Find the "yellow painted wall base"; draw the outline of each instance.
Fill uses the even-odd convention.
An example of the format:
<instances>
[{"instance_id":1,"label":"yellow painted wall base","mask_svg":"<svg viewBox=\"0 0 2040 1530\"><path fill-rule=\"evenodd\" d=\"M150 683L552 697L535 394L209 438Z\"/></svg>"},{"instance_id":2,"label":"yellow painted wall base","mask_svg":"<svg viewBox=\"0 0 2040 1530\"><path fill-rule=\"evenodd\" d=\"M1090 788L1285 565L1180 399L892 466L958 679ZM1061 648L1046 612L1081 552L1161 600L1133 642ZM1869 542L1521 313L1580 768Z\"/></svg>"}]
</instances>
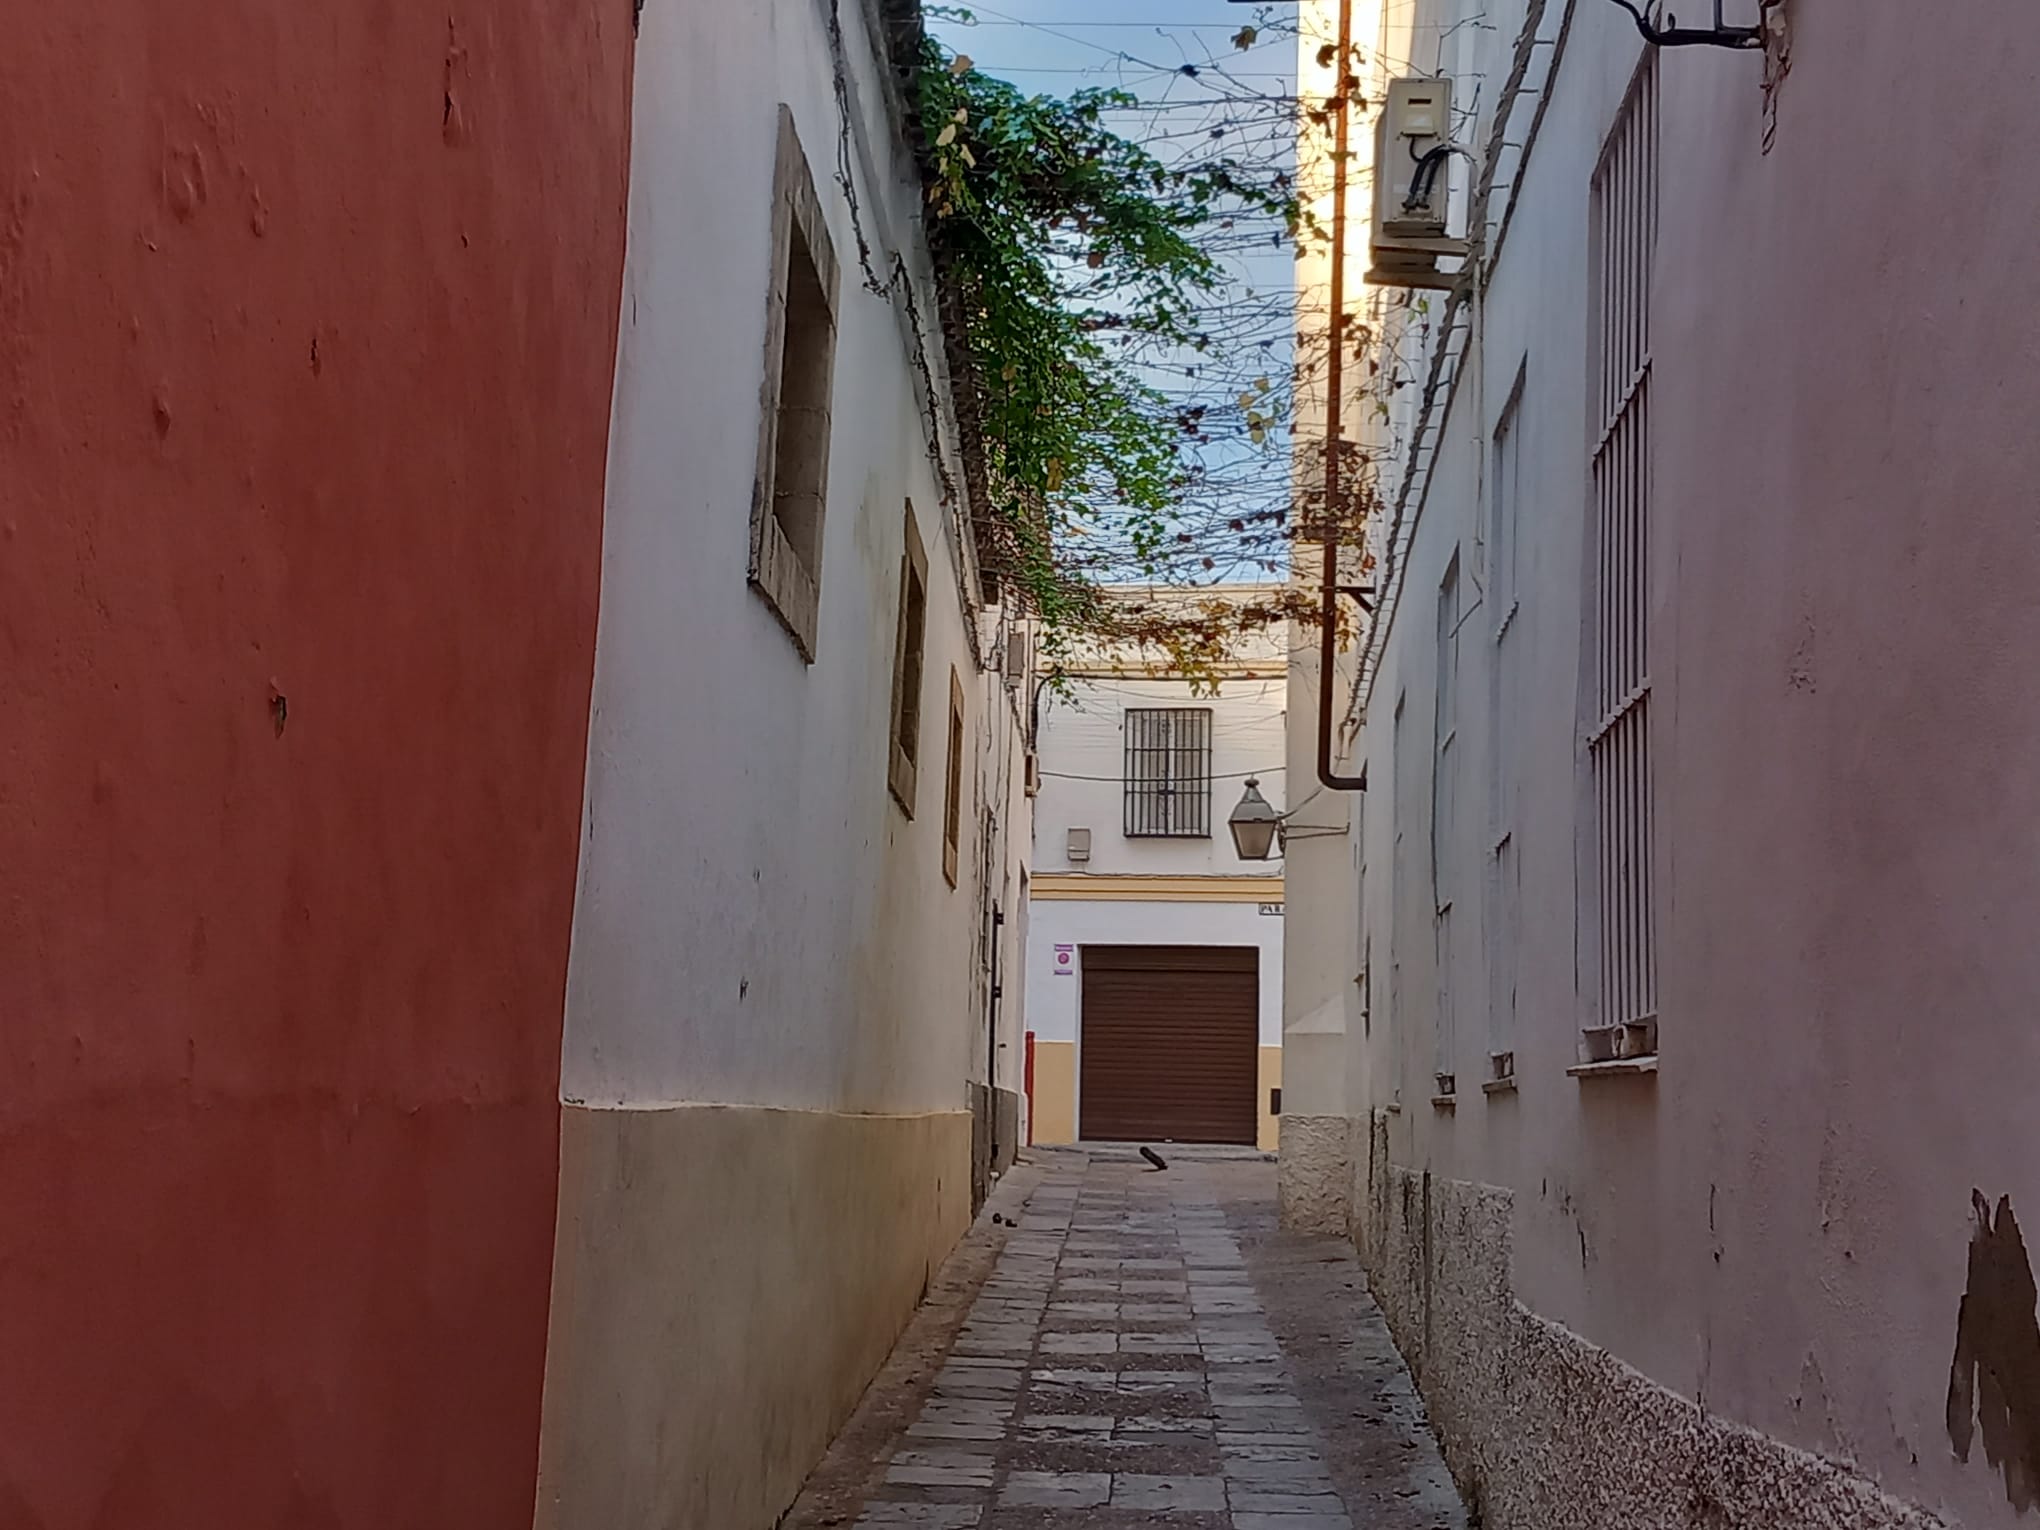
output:
<instances>
[{"instance_id":1,"label":"yellow painted wall base","mask_svg":"<svg viewBox=\"0 0 2040 1530\"><path fill-rule=\"evenodd\" d=\"M969 1224L970 1115L867 1116L729 1106L609 1110L567 1106L562 1113L561 1180L536 1523L538 1530L609 1530L632 1525L767 1530L785 1509L908 1321L933 1271Z\"/></svg>"},{"instance_id":2,"label":"yellow painted wall base","mask_svg":"<svg viewBox=\"0 0 2040 1530\"><path fill-rule=\"evenodd\" d=\"M1074 1042L1035 1041L1033 1141L1043 1145L1069 1144L1077 1141L1077 1047ZM1282 1078L1282 1048L1278 1046L1260 1046L1257 1069L1257 1145L1264 1151L1275 1151L1279 1145L1279 1120L1269 1112L1270 1090L1280 1086Z\"/></svg>"},{"instance_id":3,"label":"yellow painted wall base","mask_svg":"<svg viewBox=\"0 0 2040 1530\"><path fill-rule=\"evenodd\" d=\"M1194 902L1284 904L1284 880L1278 876L1146 875L1043 872L1035 875L1030 884L1030 898L1035 901L1132 902Z\"/></svg>"},{"instance_id":4,"label":"yellow painted wall base","mask_svg":"<svg viewBox=\"0 0 2040 1530\"><path fill-rule=\"evenodd\" d=\"M1034 1044L1033 1141L1045 1145L1067 1144L1076 1141L1076 1046L1075 1042L1041 1041L1037 1039Z\"/></svg>"},{"instance_id":5,"label":"yellow painted wall base","mask_svg":"<svg viewBox=\"0 0 2040 1530\"><path fill-rule=\"evenodd\" d=\"M1264 1151L1275 1151L1279 1148L1280 1120L1270 1112L1270 1091L1281 1087L1283 1072L1283 1050L1281 1046L1263 1046L1258 1049L1258 1130L1257 1145Z\"/></svg>"}]
</instances>

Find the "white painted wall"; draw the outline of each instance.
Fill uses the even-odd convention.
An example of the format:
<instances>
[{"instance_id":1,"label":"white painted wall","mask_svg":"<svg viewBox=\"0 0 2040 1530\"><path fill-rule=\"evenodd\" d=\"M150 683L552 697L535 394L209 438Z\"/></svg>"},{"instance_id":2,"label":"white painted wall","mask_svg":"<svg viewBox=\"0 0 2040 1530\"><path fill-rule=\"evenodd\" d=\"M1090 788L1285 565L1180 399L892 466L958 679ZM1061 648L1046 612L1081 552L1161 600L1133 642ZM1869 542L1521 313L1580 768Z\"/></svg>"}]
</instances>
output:
<instances>
[{"instance_id":1,"label":"white painted wall","mask_svg":"<svg viewBox=\"0 0 2040 1530\"><path fill-rule=\"evenodd\" d=\"M1264 878L1271 883L1266 903L1280 903L1281 860L1241 862L1225 822L1252 775L1277 811L1284 806L1286 678L1284 640L1278 633L1241 645L1234 672L1201 684L1143 672L1154 656L1110 651L1087 654L1084 672L1069 679L1069 695L1043 691L1036 739L1043 785L1035 806L1035 870L1038 875ZM1259 913L1259 902L1124 901L1058 898L1037 898L1029 912L1026 1024L1042 1042L1078 1042L1081 1073L1080 961L1059 977L1054 948L1058 944L1135 944L1253 946L1259 950L1259 1043L1281 1045L1283 918ZM1124 834L1125 711L1136 707L1209 707L1212 717L1211 836L1197 839L1130 838ZM1091 858L1078 865L1067 858L1067 830L1091 828Z\"/></svg>"},{"instance_id":2,"label":"white painted wall","mask_svg":"<svg viewBox=\"0 0 2040 1530\"><path fill-rule=\"evenodd\" d=\"M1034 678L1031 668L1011 676L990 669L980 679L981 702L972 708L979 739L975 755L979 781L976 797L994 814L981 847L985 865L984 918L997 948L996 962L988 961L980 968L979 1006L991 1006L997 1050L992 1080L997 1088L1018 1092L1023 1089L1028 889L1032 843L1033 800L1026 795L1026 710ZM1017 630L1028 638L1031 664L1031 631L1008 610L992 609L981 617L987 636L982 652L1004 662L1007 632ZM982 1046L973 1049L967 1077L983 1082L988 1064ZM994 910L1004 922L990 924Z\"/></svg>"},{"instance_id":3,"label":"white painted wall","mask_svg":"<svg viewBox=\"0 0 2040 1530\"><path fill-rule=\"evenodd\" d=\"M2029 1098L2040 1055L2031 1023L1991 998L2034 988L2031 947L1996 937L2033 912L2033 775L2001 766L2032 755L2040 714L2012 656L2033 651L2035 544L2018 485L2032 477L2032 434L2005 423L2036 375L2022 317L1960 299L1961 274L2032 269L2032 241L2014 227L1975 225L1948 260L1960 195L1936 169L2032 129L2031 98L1978 85L2031 72L2036 48L1975 18L1904 40L1801 6L1773 152L1762 153L1761 60L1691 48L1663 53L1660 214L1650 380L1655 518L1650 579L1661 1018L1660 1071L1645 1082L1567 1077L1595 1004L1596 945L1582 905L1581 613L1591 444L1588 186L1640 53L1634 29L1614 6L1579 6L1484 303L1402 563L1408 572L1366 712L1364 928L1374 947L1372 1030L1349 1035L1354 1109L1383 1108L1395 1165L1512 1189L1513 1291L1533 1309L1715 1414L1851 1465L1962 1524L2011 1526L2018 1518L1980 1452L1964 1465L1949 1448L1944 1414L1973 1187L2022 1207L2040 1195ZM1463 560L1457 824L1437 852L1454 887L1451 954L1441 973L1430 840L1438 582L1455 549ZM1508 735L1489 712L1503 612L1485 602L1489 445L1518 373L1525 387ZM1511 830L1522 887L1514 969L1516 1093L1481 1095L1493 1038L1484 886L1496 830ZM1444 52L1492 104L1522 10L1511 3ZM1429 65L1462 6L1416 0L1383 51ZM1457 1110L1427 1106L1440 1062L1458 1073ZM1908 130L1925 115L1961 124L1930 144ZM1897 90L1915 109L1888 123L1871 104ZM1939 103L2001 102L1980 117L1936 115ZM1440 1048L1441 993L1454 1017Z\"/></svg>"},{"instance_id":4,"label":"white painted wall","mask_svg":"<svg viewBox=\"0 0 2040 1530\"><path fill-rule=\"evenodd\" d=\"M1025 851L1024 803L1011 788L1017 706L975 671L956 526L943 511L899 301L865 290L848 206L836 182L839 133L824 9L813 0L750 0L644 28L636 69L629 242L615 398L584 850L568 995L563 1092L590 1102L720 1101L876 1112L959 1108L964 1080L984 1071L979 823L988 799L1020 837L993 857L1003 877ZM817 661L808 667L746 579L749 515L759 424L776 111L790 104L842 268ZM842 5L857 133L853 146L866 234L882 266L902 247L921 278L926 260L908 238L920 204L912 169L886 116L864 6ZM887 737L904 504L911 499L928 553L929 592L918 811L910 821L887 795ZM950 668L963 676L979 758L967 766L961 886L944 881L940 838Z\"/></svg>"},{"instance_id":5,"label":"white painted wall","mask_svg":"<svg viewBox=\"0 0 2040 1530\"><path fill-rule=\"evenodd\" d=\"M1172 945L1256 947L1259 951L1259 1045L1276 1046L1282 1042L1281 998L1284 918L1259 912L1258 904L1070 900L1038 899L1032 907L1027 979L1027 1024L1040 1041L1080 1041L1079 1004L1083 945ZM1057 976L1055 945L1076 944L1078 960L1068 976Z\"/></svg>"},{"instance_id":6,"label":"white painted wall","mask_svg":"<svg viewBox=\"0 0 2040 1530\"><path fill-rule=\"evenodd\" d=\"M1587 192L1600 145L1638 57L1633 30L1603 27L1597 23L1569 39L1561 88L1554 93L1450 408L1434 412L1429 491L1409 508L1405 540L1392 550L1401 583L1389 605L1357 756L1368 761L1360 938L1371 954L1370 1022L1349 1033L1349 1080L1356 1111L1401 1102L1388 1130L1394 1160L1485 1182L1539 1184L1522 1154L1573 1154L1586 1087L1566 1077L1593 987L1592 953L1580 943L1575 852L1582 814L1575 707L1581 653L1589 356ZM1421 0L1389 15L1386 52L1435 59L1460 72L1458 98L1492 109L1522 15L1516 2L1502 31L1463 27L1461 0ZM1517 1223L1519 1292L1549 1314L1585 1319L1576 1229L1531 1194ZM1507 623L1485 595L1494 577L1488 546L1489 446L1520 371L1526 400L1518 416L1517 601ZM1433 861L1439 589L1453 557L1460 565L1453 792ZM1493 844L1506 828L1519 872L1515 1030L1491 1009L1487 931ZM1520 1095L1483 1096L1492 1050L1515 1051ZM1505 645L1510 653L1509 737L1495 734L1495 688ZM1439 1071L1456 1075L1459 1109L1435 1113L1429 1106ZM1628 1305L1626 1295L1599 1302L1597 1325ZM1487 117L1461 130L1484 144ZM1634 1321L1655 1329L1655 1314L1636 1306ZM1443 294L1432 294L1430 319L1443 317ZM1593 1199L1607 1195L1608 1180L1597 1173Z\"/></svg>"},{"instance_id":7,"label":"white painted wall","mask_svg":"<svg viewBox=\"0 0 2040 1530\"><path fill-rule=\"evenodd\" d=\"M1227 677L1215 694L1206 694L1182 680L1127 677L1072 679L1069 697L1043 693L1038 741L1042 787L1035 809L1037 871L1134 875L1280 875L1280 858L1254 864L1240 861L1225 822L1243 794L1248 776L1258 777L1261 792L1279 812L1285 805L1284 715L1287 688L1278 657L1263 678ZM1207 839L1128 838L1123 832L1125 710L1140 707L1209 707L1212 712L1211 836ZM1067 829L1087 826L1092 833L1090 862L1079 865L1067 859Z\"/></svg>"},{"instance_id":8,"label":"white painted wall","mask_svg":"<svg viewBox=\"0 0 2040 1530\"><path fill-rule=\"evenodd\" d=\"M1362 960L1358 913L1359 794L1322 787L1318 777L1318 679L1321 657L1317 627L1291 627L1286 748L1290 796L1295 808L1286 862L1289 940L1285 952L1285 1113L1291 1116L1343 1116L1347 1110L1345 1035L1358 1018L1357 974ZM1327 406L1331 260L1327 241L1305 241L1297 262L1296 478L1307 505L1323 481ZM1351 121L1345 271L1348 324L1382 326L1381 302L1364 287L1371 216L1372 117L1361 110ZM1299 94L1323 100L1336 95L1339 0L1304 0L1297 10ZM1361 97L1378 101L1393 70L1378 43L1384 0L1358 0L1349 7L1355 55L1348 64L1361 77ZM1333 138L1329 129L1311 125L1299 137L1299 190L1322 229L1331 226ZM1350 776L1360 768L1344 706L1358 654L1349 643L1341 646L1334 669L1333 771ZM1349 354L1340 437L1379 455L1387 431L1353 384L1361 374ZM1321 575L1320 549L1299 546L1296 568L1314 600ZM1349 552L1342 577L1370 584Z\"/></svg>"}]
</instances>

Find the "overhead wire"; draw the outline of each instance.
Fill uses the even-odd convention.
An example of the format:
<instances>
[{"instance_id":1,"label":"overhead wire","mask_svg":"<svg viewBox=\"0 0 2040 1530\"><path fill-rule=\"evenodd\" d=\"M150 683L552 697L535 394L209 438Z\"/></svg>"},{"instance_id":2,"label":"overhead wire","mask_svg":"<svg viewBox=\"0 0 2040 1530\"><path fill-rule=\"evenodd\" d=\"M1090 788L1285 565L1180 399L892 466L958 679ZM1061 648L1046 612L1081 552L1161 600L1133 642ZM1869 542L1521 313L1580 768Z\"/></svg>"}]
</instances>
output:
<instances>
[{"instance_id":1,"label":"overhead wire","mask_svg":"<svg viewBox=\"0 0 2040 1530\"><path fill-rule=\"evenodd\" d=\"M1291 397L1319 366L1298 342L1293 239L1271 219L1240 215L1221 219L1200 236L1200 245L1227 273L1213 290L1185 302L1185 324L1200 343L1178 346L1104 328L1100 337L1154 399L1183 418L1182 481L1159 530L1107 516L1073 531L1060 550L1068 566L1107 581L1141 575L1178 588L1225 580L1272 585L1286 578L1291 540ZM1274 72L1250 66L1297 46L1303 27L1259 25L1244 47L1225 48L1218 34L1243 35L1232 23L1102 18L1050 23L976 5L974 22L949 32L956 41L985 26L1057 41L1096 61L1081 67L1046 59L1000 67L996 58L977 62L986 73L1049 79L1092 79L1140 98L1102 107L1167 168L1180 170L1220 155L1293 174L1305 109L1292 68Z\"/></svg>"}]
</instances>

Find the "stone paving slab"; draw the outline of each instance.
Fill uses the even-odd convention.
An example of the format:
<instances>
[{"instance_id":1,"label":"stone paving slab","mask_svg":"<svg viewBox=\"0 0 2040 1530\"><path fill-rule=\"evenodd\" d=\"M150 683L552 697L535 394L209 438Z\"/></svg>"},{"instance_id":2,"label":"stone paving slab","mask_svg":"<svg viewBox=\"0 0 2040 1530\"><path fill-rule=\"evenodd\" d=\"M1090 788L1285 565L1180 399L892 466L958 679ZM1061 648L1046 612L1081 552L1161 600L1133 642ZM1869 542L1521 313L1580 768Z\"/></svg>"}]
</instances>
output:
<instances>
[{"instance_id":1,"label":"stone paving slab","mask_svg":"<svg viewBox=\"0 0 2040 1530\"><path fill-rule=\"evenodd\" d=\"M887 1368L860 1411L890 1408L900 1419L883 1445L855 1423L785 1519L786 1530L1134 1530L1356 1530L1355 1501L1367 1503L1364 1530L1466 1530L1458 1500L1437 1490L1444 1471L1418 1410L1389 1409L1356 1424L1354 1410L1327 1406L1326 1370L1341 1358L1320 1352L1292 1319L1296 1294L1267 1270L1289 1247L1272 1228L1273 1166L1252 1159L1211 1165L1178 1153L1165 1173L1121 1156L1072 1151L1044 1155L1023 1207L1003 1206L1012 1228L966 1305L950 1314L933 1363L909 1330L915 1369ZM1393 1481L1376 1482L1348 1470L1352 1449L1327 1443L1364 1429L1395 1433L1370 1456L1393 1462ZM1367 1348L1362 1386L1409 1386L1392 1351ZM1356 1324L1380 1323L1363 1291L1348 1279L1344 1300ZM912 1407L887 1400L911 1389Z\"/></svg>"}]
</instances>

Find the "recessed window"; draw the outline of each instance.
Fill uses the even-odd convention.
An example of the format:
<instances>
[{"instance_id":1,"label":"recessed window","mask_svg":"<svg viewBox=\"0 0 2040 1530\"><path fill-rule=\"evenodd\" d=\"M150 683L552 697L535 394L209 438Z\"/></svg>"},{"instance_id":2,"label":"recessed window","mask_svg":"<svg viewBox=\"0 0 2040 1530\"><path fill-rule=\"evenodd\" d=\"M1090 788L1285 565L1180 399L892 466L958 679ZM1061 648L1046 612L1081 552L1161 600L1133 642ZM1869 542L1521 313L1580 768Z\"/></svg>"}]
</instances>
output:
<instances>
[{"instance_id":1,"label":"recessed window","mask_svg":"<svg viewBox=\"0 0 2040 1530\"><path fill-rule=\"evenodd\" d=\"M1125 714L1124 829L1126 837L1209 837L1210 831L1212 712L1207 708L1129 708Z\"/></svg>"},{"instance_id":2,"label":"recessed window","mask_svg":"<svg viewBox=\"0 0 2040 1530\"><path fill-rule=\"evenodd\" d=\"M1371 1036L1372 1002L1371 934L1363 940L1363 958L1361 967L1356 979L1363 1036Z\"/></svg>"},{"instance_id":3,"label":"recessed window","mask_svg":"<svg viewBox=\"0 0 2040 1530\"><path fill-rule=\"evenodd\" d=\"M1488 600L1495 608L1493 640L1500 644L1516 612L1519 598L1519 546L1518 523L1521 511L1523 431L1521 424L1527 363L1519 369L1508 401L1493 432L1491 449L1492 467L1488 512Z\"/></svg>"},{"instance_id":4,"label":"recessed window","mask_svg":"<svg viewBox=\"0 0 2040 1530\"><path fill-rule=\"evenodd\" d=\"M958 884L960 857L960 829L962 806L962 769L965 739L964 691L956 670L952 666L950 675L943 840L943 873L952 888Z\"/></svg>"},{"instance_id":5,"label":"recessed window","mask_svg":"<svg viewBox=\"0 0 2040 1530\"><path fill-rule=\"evenodd\" d=\"M1489 521L1487 599L1499 613L1492 628L1494 649L1488 668L1488 843L1490 852L1481 938L1488 965L1488 1031L1492 1076L1486 1083L1491 1092L1513 1076L1520 938L1520 870L1514 836L1518 742L1517 713L1525 687L1520 671L1526 656L1519 612L1519 519L1521 513L1526 361L1520 369L1493 436L1493 466Z\"/></svg>"},{"instance_id":6,"label":"recessed window","mask_svg":"<svg viewBox=\"0 0 2040 1530\"><path fill-rule=\"evenodd\" d=\"M1455 750L1458 726L1458 665L1461 616L1459 555L1455 549L1449 560L1439 587L1436 611L1436 676L1434 722L1434 755L1431 830L1432 873L1436 908L1449 907L1455 891L1454 860L1459 850L1456 843L1458 759L1463 751Z\"/></svg>"},{"instance_id":7,"label":"recessed window","mask_svg":"<svg viewBox=\"0 0 2040 1530\"><path fill-rule=\"evenodd\" d=\"M1594 807L1587 858L1592 873L1580 885L1582 912L1600 956L1595 1021L1582 1038L1582 1064L1657 1052L1658 994L1650 598L1653 543L1650 326L1658 195L1658 91L1654 59L1647 58L1622 107L1591 185L1591 291L1596 322L1595 433L1591 459L1594 510L1587 537L1585 639L1587 644L1586 751Z\"/></svg>"},{"instance_id":8,"label":"recessed window","mask_svg":"<svg viewBox=\"0 0 2040 1530\"><path fill-rule=\"evenodd\" d=\"M1448 906L1438 912L1434 928L1437 983L1434 1042L1436 1095L1442 1097L1456 1095L1456 1053L1455 956L1452 909Z\"/></svg>"},{"instance_id":9,"label":"recessed window","mask_svg":"<svg viewBox=\"0 0 2040 1530\"><path fill-rule=\"evenodd\" d=\"M892 695L888 782L892 795L910 819L914 816L918 766L926 614L927 566L925 553L910 503L905 512Z\"/></svg>"},{"instance_id":10,"label":"recessed window","mask_svg":"<svg viewBox=\"0 0 2040 1530\"><path fill-rule=\"evenodd\" d=\"M772 246L761 425L751 524L750 581L782 622L806 661L814 661L826 503L838 267L790 110L781 105L772 209Z\"/></svg>"}]
</instances>

